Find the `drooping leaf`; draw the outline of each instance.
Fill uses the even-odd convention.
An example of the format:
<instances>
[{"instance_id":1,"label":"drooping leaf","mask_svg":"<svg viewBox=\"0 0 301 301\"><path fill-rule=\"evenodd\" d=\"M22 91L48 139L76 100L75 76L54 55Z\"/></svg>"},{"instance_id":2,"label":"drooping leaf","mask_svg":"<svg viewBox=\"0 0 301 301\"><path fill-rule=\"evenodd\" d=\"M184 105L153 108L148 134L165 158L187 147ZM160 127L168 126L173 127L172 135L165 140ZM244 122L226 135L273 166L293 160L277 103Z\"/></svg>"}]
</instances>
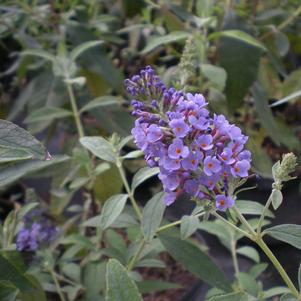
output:
<instances>
[{"instance_id":1,"label":"drooping leaf","mask_svg":"<svg viewBox=\"0 0 301 301\"><path fill-rule=\"evenodd\" d=\"M263 297L266 299L279 295L286 294L284 293L288 293L291 291L286 287L274 287L272 288L271 288L263 292Z\"/></svg>"},{"instance_id":2,"label":"drooping leaf","mask_svg":"<svg viewBox=\"0 0 301 301\"><path fill-rule=\"evenodd\" d=\"M182 240L176 237L161 235L159 237L163 245L170 254L175 260L179 262L189 271L210 285L221 289L226 292L230 292L231 288L230 284L223 272L219 268L212 260L212 259L199 248L194 244L190 242Z\"/></svg>"},{"instance_id":3,"label":"drooping leaf","mask_svg":"<svg viewBox=\"0 0 301 301\"><path fill-rule=\"evenodd\" d=\"M272 107L278 106L301 97L301 90L299 90L275 102L271 105L269 106Z\"/></svg>"},{"instance_id":4,"label":"drooping leaf","mask_svg":"<svg viewBox=\"0 0 301 301\"><path fill-rule=\"evenodd\" d=\"M134 192L137 187L146 180L155 175L159 173L159 169L157 167L153 168L145 167L143 168L142 168L134 175L131 187L131 190Z\"/></svg>"},{"instance_id":5,"label":"drooping leaf","mask_svg":"<svg viewBox=\"0 0 301 301\"><path fill-rule=\"evenodd\" d=\"M114 259L110 259L107 264L106 279L107 286L106 297L106 301L143 301L143 300L139 292L137 287L133 281L128 275L126 270L118 261Z\"/></svg>"},{"instance_id":6,"label":"drooping leaf","mask_svg":"<svg viewBox=\"0 0 301 301\"><path fill-rule=\"evenodd\" d=\"M33 158L33 154L31 154L27 151L23 149L17 148L13 148L0 146L0 163L14 162L17 161L25 160Z\"/></svg>"},{"instance_id":7,"label":"drooping leaf","mask_svg":"<svg viewBox=\"0 0 301 301\"><path fill-rule=\"evenodd\" d=\"M181 220L181 224L180 228L181 238L184 239L185 239L191 236L198 228L200 224L198 217L194 216L190 216L184 215Z\"/></svg>"},{"instance_id":8,"label":"drooping leaf","mask_svg":"<svg viewBox=\"0 0 301 301\"><path fill-rule=\"evenodd\" d=\"M27 55L39 57L49 61L56 65L57 61L57 58L55 56L48 52L41 49L28 49L22 52L21 51L21 55Z\"/></svg>"},{"instance_id":9,"label":"drooping leaf","mask_svg":"<svg viewBox=\"0 0 301 301\"><path fill-rule=\"evenodd\" d=\"M227 37L222 37L220 41L218 50L219 54L219 62L222 68L226 70L227 76L225 91L227 98L228 106L231 111L233 111L242 105L244 97L253 83L257 76L260 57L262 52L260 48L251 44L246 43L240 40Z\"/></svg>"},{"instance_id":10,"label":"drooping leaf","mask_svg":"<svg viewBox=\"0 0 301 301\"><path fill-rule=\"evenodd\" d=\"M124 194L119 194L114 196L113 196L106 201L102 209L101 215L100 218L100 226L103 230L104 229L108 228L118 217L123 210L126 203L126 201L128 197L128 195Z\"/></svg>"},{"instance_id":11,"label":"drooping leaf","mask_svg":"<svg viewBox=\"0 0 301 301\"><path fill-rule=\"evenodd\" d=\"M201 71L205 76L205 77L209 79L219 91L222 91L224 89L226 81L227 75L224 69L223 68L208 64L202 64L201 67Z\"/></svg>"},{"instance_id":12,"label":"drooping leaf","mask_svg":"<svg viewBox=\"0 0 301 301\"><path fill-rule=\"evenodd\" d=\"M145 280L141 282L136 283L141 294L153 293L162 291L167 290L174 289L178 289L182 288L182 286L176 283L166 282L159 280Z\"/></svg>"},{"instance_id":13,"label":"drooping leaf","mask_svg":"<svg viewBox=\"0 0 301 301\"><path fill-rule=\"evenodd\" d=\"M182 31L174 31L166 35L151 38L146 47L142 50L141 54L145 54L162 45L166 45L166 44L174 42L188 38L190 35L190 33Z\"/></svg>"},{"instance_id":14,"label":"drooping leaf","mask_svg":"<svg viewBox=\"0 0 301 301\"><path fill-rule=\"evenodd\" d=\"M253 86L252 90L254 95L254 101L256 110L258 115L259 115L260 121L262 125L275 143L285 145L290 148L294 148L298 149L300 147L300 143L291 130L284 126L280 126L276 121L273 116L272 112L269 106L267 96L260 83L256 82Z\"/></svg>"},{"instance_id":15,"label":"drooping leaf","mask_svg":"<svg viewBox=\"0 0 301 301\"><path fill-rule=\"evenodd\" d=\"M102 97L98 97L92 100L86 104L80 109L80 113L82 113L91 110L95 108L107 106L113 105L117 105L121 103L120 99L116 97L112 96L100 96Z\"/></svg>"},{"instance_id":16,"label":"drooping leaf","mask_svg":"<svg viewBox=\"0 0 301 301\"><path fill-rule=\"evenodd\" d=\"M3 149L10 148L20 152L24 151L23 157L26 153L33 156L33 158L38 159L44 160L47 153L45 147L34 137L28 132L22 128L8 121L4 120L0 120L0 147L3 147Z\"/></svg>"},{"instance_id":17,"label":"drooping leaf","mask_svg":"<svg viewBox=\"0 0 301 301\"><path fill-rule=\"evenodd\" d=\"M30 291L35 289L32 284L20 270L6 258L0 254L0 281L8 281L22 292L25 291Z\"/></svg>"},{"instance_id":18,"label":"drooping leaf","mask_svg":"<svg viewBox=\"0 0 301 301\"><path fill-rule=\"evenodd\" d=\"M257 296L259 288L257 283L253 277L250 274L246 273L240 272L236 274L236 276L239 281L239 282L245 290L247 292L253 296Z\"/></svg>"},{"instance_id":19,"label":"drooping leaf","mask_svg":"<svg viewBox=\"0 0 301 301\"><path fill-rule=\"evenodd\" d=\"M214 296L208 299L205 300L207 301L247 301L247 295L245 293L239 292L235 292L233 293L225 294Z\"/></svg>"},{"instance_id":20,"label":"drooping leaf","mask_svg":"<svg viewBox=\"0 0 301 301\"><path fill-rule=\"evenodd\" d=\"M74 61L81 55L86 51L91 48L99 45L103 43L103 41L87 41L89 42L85 42L77 46L71 51L70 55L70 59L73 61Z\"/></svg>"},{"instance_id":21,"label":"drooping leaf","mask_svg":"<svg viewBox=\"0 0 301 301\"><path fill-rule=\"evenodd\" d=\"M260 263L255 265L248 271L250 272L247 272L255 278L255 279L261 275L266 269L268 266L268 264L264 263Z\"/></svg>"},{"instance_id":22,"label":"drooping leaf","mask_svg":"<svg viewBox=\"0 0 301 301\"><path fill-rule=\"evenodd\" d=\"M147 259L143 259L136 263L135 267L144 267L161 268L166 268L166 264L161 260L152 258L145 258Z\"/></svg>"},{"instance_id":23,"label":"drooping leaf","mask_svg":"<svg viewBox=\"0 0 301 301\"><path fill-rule=\"evenodd\" d=\"M5 301L15 301L18 294L19 294L19 290L13 285L10 282L6 281L0 281L0 300Z\"/></svg>"},{"instance_id":24,"label":"drooping leaf","mask_svg":"<svg viewBox=\"0 0 301 301\"><path fill-rule=\"evenodd\" d=\"M57 119L68 117L69 117L73 115L71 111L64 109L56 107L44 107L30 113L26 119L25 118L25 123L29 124L32 123Z\"/></svg>"},{"instance_id":25,"label":"drooping leaf","mask_svg":"<svg viewBox=\"0 0 301 301\"><path fill-rule=\"evenodd\" d=\"M151 241L160 225L162 220L165 208L166 207L163 201L163 192L160 192L153 196L147 203L143 210L141 225L144 236L146 241Z\"/></svg>"},{"instance_id":26,"label":"drooping leaf","mask_svg":"<svg viewBox=\"0 0 301 301\"><path fill-rule=\"evenodd\" d=\"M112 145L105 139L104 138L95 136L96 137L84 137L80 139L80 143L86 148L90 151L96 156L106 161L115 163L116 159L115 153Z\"/></svg>"},{"instance_id":27,"label":"drooping leaf","mask_svg":"<svg viewBox=\"0 0 301 301\"><path fill-rule=\"evenodd\" d=\"M276 226L272 227L265 230L264 233L269 235L278 240L283 241L299 249L301 249L301 225L291 224L283 224Z\"/></svg>"},{"instance_id":28,"label":"drooping leaf","mask_svg":"<svg viewBox=\"0 0 301 301\"><path fill-rule=\"evenodd\" d=\"M281 296L280 301L298 301L296 297L290 293L287 293Z\"/></svg>"},{"instance_id":29,"label":"drooping leaf","mask_svg":"<svg viewBox=\"0 0 301 301\"><path fill-rule=\"evenodd\" d=\"M298 274L298 281L299 289L301 289L301 264L299 265Z\"/></svg>"},{"instance_id":30,"label":"drooping leaf","mask_svg":"<svg viewBox=\"0 0 301 301\"><path fill-rule=\"evenodd\" d=\"M255 47L260 48L260 49L265 51L267 50L263 44L255 38L253 37L249 34L243 31L234 29L232 30L227 30L219 32L212 33L208 38L209 40L218 38L223 37L225 37L235 39Z\"/></svg>"},{"instance_id":31,"label":"drooping leaf","mask_svg":"<svg viewBox=\"0 0 301 301\"><path fill-rule=\"evenodd\" d=\"M261 215L263 211L264 207L263 205L259 203L254 201L238 200L236 201L236 205L239 210L242 214L253 215ZM266 210L266 212L265 216L273 218L274 216L274 215L270 210Z\"/></svg>"},{"instance_id":32,"label":"drooping leaf","mask_svg":"<svg viewBox=\"0 0 301 301\"><path fill-rule=\"evenodd\" d=\"M0 187L3 187L9 184L14 182L23 177L31 174L38 171L41 171L46 168L56 164L62 163L70 159L68 158L70 157L62 155L64 156L56 156L54 157L50 160L43 161L37 160L31 160L14 164L15 165L9 165L1 168L0 171Z\"/></svg>"},{"instance_id":33,"label":"drooping leaf","mask_svg":"<svg viewBox=\"0 0 301 301\"><path fill-rule=\"evenodd\" d=\"M259 255L256 249L252 247L248 246L244 246L239 248L235 251L239 254L247 257L254 261L254 262L259 263L260 259Z\"/></svg>"}]
</instances>

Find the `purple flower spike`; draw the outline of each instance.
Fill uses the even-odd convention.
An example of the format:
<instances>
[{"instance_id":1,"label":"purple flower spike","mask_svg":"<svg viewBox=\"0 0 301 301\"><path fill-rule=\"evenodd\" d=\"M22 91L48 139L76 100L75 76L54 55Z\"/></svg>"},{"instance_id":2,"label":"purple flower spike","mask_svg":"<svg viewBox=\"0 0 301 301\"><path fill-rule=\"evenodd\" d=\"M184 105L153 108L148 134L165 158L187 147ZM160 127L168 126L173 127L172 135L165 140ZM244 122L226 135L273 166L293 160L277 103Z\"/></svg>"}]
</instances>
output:
<instances>
[{"instance_id":1,"label":"purple flower spike","mask_svg":"<svg viewBox=\"0 0 301 301\"><path fill-rule=\"evenodd\" d=\"M179 159L180 157L185 158L189 155L189 151L188 147L183 145L183 143L181 139L174 139L173 143L169 146L168 151L168 156L172 159Z\"/></svg>"},{"instance_id":2,"label":"purple flower spike","mask_svg":"<svg viewBox=\"0 0 301 301\"><path fill-rule=\"evenodd\" d=\"M190 130L189 126L187 125L183 119L172 119L169 123L169 125L171 128L176 137L180 138L184 138L188 133Z\"/></svg>"},{"instance_id":3,"label":"purple flower spike","mask_svg":"<svg viewBox=\"0 0 301 301\"><path fill-rule=\"evenodd\" d=\"M214 157L210 156L207 156L204 161L204 173L208 176L210 176L217 173L221 170L221 164L219 160Z\"/></svg>"},{"instance_id":4,"label":"purple flower spike","mask_svg":"<svg viewBox=\"0 0 301 301\"><path fill-rule=\"evenodd\" d=\"M167 170L173 170L171 171L177 170L181 168L181 160L179 159L170 159L170 158L166 156L165 158L164 156L163 163L163 167Z\"/></svg>"},{"instance_id":5,"label":"purple flower spike","mask_svg":"<svg viewBox=\"0 0 301 301\"><path fill-rule=\"evenodd\" d=\"M161 139L163 136L162 130L157 126L157 125L153 124L148 127L146 139L147 137L147 142L153 143Z\"/></svg>"},{"instance_id":6,"label":"purple flower spike","mask_svg":"<svg viewBox=\"0 0 301 301\"><path fill-rule=\"evenodd\" d=\"M216 198L216 208L221 211L225 211L229 208L233 207L235 203L233 199L229 196L227 197L224 195L217 195Z\"/></svg>"},{"instance_id":7,"label":"purple flower spike","mask_svg":"<svg viewBox=\"0 0 301 301\"><path fill-rule=\"evenodd\" d=\"M208 104L205 100L204 96L201 94L196 94L194 95L190 93L187 93L187 98L189 101L193 101L195 103L201 108L207 105Z\"/></svg>"},{"instance_id":8,"label":"purple flower spike","mask_svg":"<svg viewBox=\"0 0 301 301\"><path fill-rule=\"evenodd\" d=\"M186 181L185 180L184 189L184 190L189 194L193 196L196 196L199 191L200 184L197 180L193 179L191 179Z\"/></svg>"},{"instance_id":9,"label":"purple flower spike","mask_svg":"<svg viewBox=\"0 0 301 301\"><path fill-rule=\"evenodd\" d=\"M234 177L247 177L248 175L248 170L250 169L250 165L249 161L245 160L241 160L241 161L236 162L234 166L231 168L231 172Z\"/></svg>"},{"instance_id":10,"label":"purple flower spike","mask_svg":"<svg viewBox=\"0 0 301 301\"><path fill-rule=\"evenodd\" d=\"M212 145L213 139L214 138L210 135L204 135L200 137L199 137L197 141L197 142L202 149L205 150L209 150L213 148L213 143Z\"/></svg>"}]
</instances>

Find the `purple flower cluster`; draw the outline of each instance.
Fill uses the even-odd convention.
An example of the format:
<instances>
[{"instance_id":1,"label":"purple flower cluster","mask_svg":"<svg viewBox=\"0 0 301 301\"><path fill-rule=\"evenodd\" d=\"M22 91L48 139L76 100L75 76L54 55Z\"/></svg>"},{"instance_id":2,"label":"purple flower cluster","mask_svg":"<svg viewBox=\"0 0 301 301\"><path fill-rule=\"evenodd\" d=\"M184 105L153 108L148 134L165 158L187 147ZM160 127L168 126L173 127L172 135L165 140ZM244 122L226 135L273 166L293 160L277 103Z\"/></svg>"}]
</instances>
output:
<instances>
[{"instance_id":1,"label":"purple flower cluster","mask_svg":"<svg viewBox=\"0 0 301 301\"><path fill-rule=\"evenodd\" d=\"M146 161L150 167L159 166L160 170L159 177L162 182L165 193L165 203L168 205L172 204L180 193L185 192L198 199L215 200L216 208L223 211L234 205L234 200L228 193L229 183L235 179L248 177L248 172L250 168L251 156L250 151L243 149L248 137L242 134L241 129L231 123L222 115L211 116L206 108L207 103L203 95L199 94L184 93L173 88L167 88L155 74L153 69L148 66L137 75L125 81L126 90L135 98L131 103L134 108L133 115L137 117L132 133L134 137L136 145L144 152Z\"/></svg>"},{"instance_id":2,"label":"purple flower cluster","mask_svg":"<svg viewBox=\"0 0 301 301\"><path fill-rule=\"evenodd\" d=\"M16 242L17 246L17 250L22 251L36 251L41 245L45 244L49 244L56 236L58 232L57 227L53 226L49 221L45 220L37 221L33 221L32 218L27 216L24 220L24 222L22 226L18 232Z\"/></svg>"}]
</instances>

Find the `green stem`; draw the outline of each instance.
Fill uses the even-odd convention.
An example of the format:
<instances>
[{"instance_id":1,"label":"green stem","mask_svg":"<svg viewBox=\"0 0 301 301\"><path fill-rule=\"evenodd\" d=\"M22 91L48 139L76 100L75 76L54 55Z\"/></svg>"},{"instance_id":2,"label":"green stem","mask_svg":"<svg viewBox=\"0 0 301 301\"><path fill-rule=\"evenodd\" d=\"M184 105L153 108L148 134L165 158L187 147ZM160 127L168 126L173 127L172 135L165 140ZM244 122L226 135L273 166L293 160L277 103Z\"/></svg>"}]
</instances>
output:
<instances>
[{"instance_id":1,"label":"green stem","mask_svg":"<svg viewBox=\"0 0 301 301\"><path fill-rule=\"evenodd\" d=\"M181 224L181 220L177 220L177 221L170 223L166 225L162 226L159 228L158 229L156 232L157 233L159 233L170 228ZM200 217L206 214L204 213L206 212L202 212L197 214L196 213L195 217Z\"/></svg>"},{"instance_id":2,"label":"green stem","mask_svg":"<svg viewBox=\"0 0 301 301\"><path fill-rule=\"evenodd\" d=\"M286 284L289 289L290 289L292 294L298 298L300 298L298 290L295 287L293 283L282 266L278 260L263 240L260 233L259 234L254 231L248 222L236 207L233 207L234 211L241 222L251 233L251 238L262 250L270 260Z\"/></svg>"},{"instance_id":3,"label":"green stem","mask_svg":"<svg viewBox=\"0 0 301 301\"><path fill-rule=\"evenodd\" d=\"M146 242L144 241L146 240L142 240L140 243L134 256L131 260L127 266L127 270L129 271L133 269L135 265L138 260L141 253L144 247Z\"/></svg>"},{"instance_id":4,"label":"green stem","mask_svg":"<svg viewBox=\"0 0 301 301\"><path fill-rule=\"evenodd\" d=\"M76 101L72 86L73 85L67 82L66 83L66 84L70 101L74 117L78 133L80 138L84 137L84 132L80 117L80 116Z\"/></svg>"},{"instance_id":5,"label":"green stem","mask_svg":"<svg viewBox=\"0 0 301 301\"><path fill-rule=\"evenodd\" d=\"M133 207L139 220L141 221L142 217L142 213L134 197L129 185L123 168L120 159L117 159L116 165L118 169L123 183L130 200Z\"/></svg>"},{"instance_id":6,"label":"green stem","mask_svg":"<svg viewBox=\"0 0 301 301\"><path fill-rule=\"evenodd\" d=\"M248 222L236 207L234 205L233 209L240 221L250 232L250 233L253 237L257 237L257 234L256 233Z\"/></svg>"},{"instance_id":7,"label":"green stem","mask_svg":"<svg viewBox=\"0 0 301 301\"><path fill-rule=\"evenodd\" d=\"M230 222L226 219L222 217L222 216L215 212L212 212L211 214L219 219L236 231L251 239L252 240L253 240L252 236L250 234L243 230L238 227Z\"/></svg>"},{"instance_id":8,"label":"green stem","mask_svg":"<svg viewBox=\"0 0 301 301\"><path fill-rule=\"evenodd\" d=\"M262 224L264 220L265 215L268 209L269 208L272 201L272 199L271 194L267 201L261 215L258 223L257 232L258 236L261 232L262 226Z\"/></svg>"},{"instance_id":9,"label":"green stem","mask_svg":"<svg viewBox=\"0 0 301 301\"><path fill-rule=\"evenodd\" d=\"M261 238L256 241L256 242L273 264L284 281L288 287L291 291L294 296L298 298L299 297L299 293L284 269L278 260L266 244L262 239L263 238Z\"/></svg>"},{"instance_id":10,"label":"green stem","mask_svg":"<svg viewBox=\"0 0 301 301\"><path fill-rule=\"evenodd\" d=\"M233 236L233 232L231 235L232 236L231 239L231 252L233 263L235 274L236 275L238 275L239 271L239 267L236 251L236 241Z\"/></svg>"},{"instance_id":11,"label":"green stem","mask_svg":"<svg viewBox=\"0 0 301 301\"><path fill-rule=\"evenodd\" d=\"M61 301L66 301L65 297L64 296L63 292L61 288L58 280L56 276L56 274L53 269L50 268L49 271L52 277L55 284L56 289Z\"/></svg>"}]
</instances>

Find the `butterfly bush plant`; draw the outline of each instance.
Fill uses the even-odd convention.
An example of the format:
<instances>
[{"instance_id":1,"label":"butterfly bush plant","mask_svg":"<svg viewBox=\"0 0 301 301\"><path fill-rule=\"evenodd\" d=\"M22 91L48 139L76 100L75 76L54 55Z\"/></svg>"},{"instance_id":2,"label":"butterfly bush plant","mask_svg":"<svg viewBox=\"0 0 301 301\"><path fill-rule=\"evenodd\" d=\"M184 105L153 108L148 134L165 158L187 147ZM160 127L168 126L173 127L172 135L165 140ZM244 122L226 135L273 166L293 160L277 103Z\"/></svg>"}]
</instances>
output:
<instances>
[{"instance_id":1,"label":"butterfly bush plant","mask_svg":"<svg viewBox=\"0 0 301 301\"><path fill-rule=\"evenodd\" d=\"M7 121L0 122L2 136L7 138L1 140L2 172L8 176L2 179L2 183L22 177L26 171L37 172L58 162L71 162L70 166L58 165L68 169L67 178L59 182L60 190L54 192L62 204L61 216L51 219L51 212L44 212L43 202L38 206L39 198L27 197L36 200L21 207L16 207L8 216L0 230L0 293L8 300L46 300L45 291L56 295L60 301L87 300L128 301L143 301L142 294L179 287L170 282L146 280L139 273L141 267L150 269L168 268L158 255L163 252L167 252L186 269L211 287L204 300L217 301L223 300L240 301L270 300L276 296L281 296L281 301L300 300L301 268L298 272L299 287L292 281L279 261L264 240L264 236L270 236L301 249L301 226L290 224L267 227L274 216L272 210L277 210L282 202L282 189L284 182L289 181L296 165L296 157L291 153L287 154L272 167L274 181L271 194L265 205L255 202L240 200L240 192L255 187L246 187L248 179L257 175L251 171L252 155L246 146L248 139L236 125L229 122L224 116L208 112L208 102L201 93L192 94L166 86L149 66L125 81L125 88L131 96L132 114L135 120L131 136L122 138L114 134L108 139L98 136L86 136L78 110L74 90L79 81L68 73L68 81L62 76L68 89L80 143L70 157L58 158L49 154L42 144L26 131ZM124 187L124 192L109 197L101 207L96 205L91 193L96 177L112 166L118 171ZM233 263L234 276L226 275L209 255L206 247L198 241L197 231L215 235L230 252ZM135 191L144 181L158 174L164 190L154 194L144 207L137 200ZM278 272L283 282L282 286L270 288L270 283L262 282L260 276L267 267L267 263L260 263L260 254L265 254L269 263ZM195 205L192 211L175 221L168 221L164 213L179 202L190 204L187 195ZM143 155L146 165L137 171L129 183L125 168L130 161ZM64 189L73 195L80 190L84 192L84 205L70 204L64 200ZM27 269L16 267L16 250L19 255L30 254L34 258L29 261ZM254 263L249 270L241 269L239 262L239 256L247 257ZM139 150L126 152L133 140ZM242 246L239 242L246 237L251 244ZM69 217L64 219L63 209Z\"/></svg>"}]
</instances>

